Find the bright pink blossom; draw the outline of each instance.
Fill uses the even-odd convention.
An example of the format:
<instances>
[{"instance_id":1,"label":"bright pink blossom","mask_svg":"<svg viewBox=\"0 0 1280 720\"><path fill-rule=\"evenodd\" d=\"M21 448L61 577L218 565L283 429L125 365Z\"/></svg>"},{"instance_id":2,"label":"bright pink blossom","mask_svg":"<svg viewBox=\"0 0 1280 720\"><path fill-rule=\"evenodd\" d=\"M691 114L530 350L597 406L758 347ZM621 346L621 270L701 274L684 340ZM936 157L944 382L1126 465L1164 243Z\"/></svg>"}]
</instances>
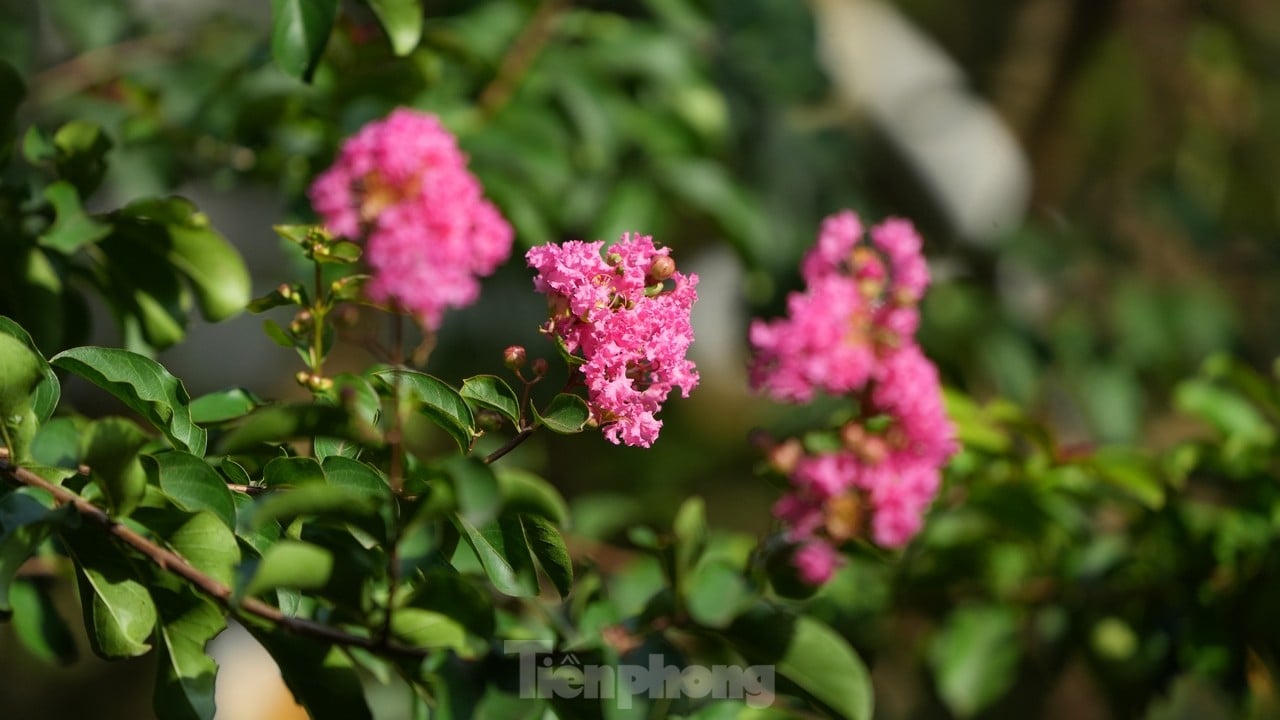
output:
<instances>
[{"instance_id":1,"label":"bright pink blossom","mask_svg":"<svg viewBox=\"0 0 1280 720\"><path fill-rule=\"evenodd\" d=\"M799 547L791 558L801 580L810 585L821 585L826 583L843 563L842 558L828 543L820 541L811 541Z\"/></svg>"},{"instance_id":2,"label":"bright pink blossom","mask_svg":"<svg viewBox=\"0 0 1280 720\"><path fill-rule=\"evenodd\" d=\"M331 233L365 243L364 259L373 275L366 291L370 299L413 314L426 329L438 329L445 309L471 304L479 296L479 277L491 273L509 256L514 232L495 206L484 198L478 180L467 170L467 160L454 139L434 115L401 108L384 119L369 123L344 143L334 164L317 178L309 192L314 207Z\"/></svg>"},{"instance_id":3,"label":"bright pink blossom","mask_svg":"<svg viewBox=\"0 0 1280 720\"><path fill-rule=\"evenodd\" d=\"M669 265L669 248L656 248L651 237L628 234L601 255L604 243L575 241L534 247L525 255L530 267L539 272L534 280L535 289L547 295L551 316L544 330L562 342L566 351L581 358L580 371L588 392L588 402L607 439L616 444L649 447L657 437L662 424L656 417L669 393L678 386L684 398L696 387L699 379L694 364L685 357L693 338L689 315L696 298L697 276L671 271L663 281L654 278L656 263Z\"/></svg>"}]
</instances>

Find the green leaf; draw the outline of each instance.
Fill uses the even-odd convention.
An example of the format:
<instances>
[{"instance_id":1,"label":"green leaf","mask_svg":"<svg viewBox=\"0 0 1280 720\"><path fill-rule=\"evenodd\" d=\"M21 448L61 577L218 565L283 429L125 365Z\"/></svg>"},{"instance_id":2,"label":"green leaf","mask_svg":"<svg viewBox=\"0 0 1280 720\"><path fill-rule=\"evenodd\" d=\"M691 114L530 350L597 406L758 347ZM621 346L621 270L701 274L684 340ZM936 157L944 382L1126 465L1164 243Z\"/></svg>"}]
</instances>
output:
<instances>
[{"instance_id":1,"label":"green leaf","mask_svg":"<svg viewBox=\"0 0 1280 720\"><path fill-rule=\"evenodd\" d=\"M0 419L21 413L33 405L33 396L37 387L44 379L41 356L20 339L6 333L0 333Z\"/></svg>"},{"instance_id":2,"label":"green leaf","mask_svg":"<svg viewBox=\"0 0 1280 720\"><path fill-rule=\"evenodd\" d=\"M519 521L511 518L500 518L478 529L459 514L454 514L453 520L465 542L475 554L486 574L497 590L506 595L516 597L532 597L538 594L538 586L534 561Z\"/></svg>"},{"instance_id":3,"label":"green leaf","mask_svg":"<svg viewBox=\"0 0 1280 720\"><path fill-rule=\"evenodd\" d=\"M163 432L175 446L202 457L206 446L206 432L192 421L190 413L190 399L181 382L156 362L143 356L121 349L98 347L79 347L62 352L50 361L53 365L84 378L115 396Z\"/></svg>"},{"instance_id":4,"label":"green leaf","mask_svg":"<svg viewBox=\"0 0 1280 720\"><path fill-rule=\"evenodd\" d=\"M372 720L364 695L361 683L351 660L336 646L317 640L291 634L281 629L267 629L255 624L248 624L247 628L275 660L286 684L298 702L306 708L312 720Z\"/></svg>"},{"instance_id":5,"label":"green leaf","mask_svg":"<svg viewBox=\"0 0 1280 720\"><path fill-rule=\"evenodd\" d=\"M272 40L272 53L277 64L288 74L309 82L327 43L338 12L338 0L272 0L273 25Z\"/></svg>"},{"instance_id":6,"label":"green leaf","mask_svg":"<svg viewBox=\"0 0 1280 720\"><path fill-rule=\"evenodd\" d=\"M697 623L705 627L720 629L727 627L752 601L753 596L741 569L723 560L707 558L691 573L683 587L685 604L690 615Z\"/></svg>"},{"instance_id":7,"label":"green leaf","mask_svg":"<svg viewBox=\"0 0 1280 720\"><path fill-rule=\"evenodd\" d=\"M256 450L263 443L274 444L300 438L328 437L349 440L357 444L378 446L382 444L374 429L361 423L344 408L335 406L302 403L269 405L257 409L231 430L221 441L221 451L227 455Z\"/></svg>"},{"instance_id":8,"label":"green leaf","mask_svg":"<svg viewBox=\"0 0 1280 720\"><path fill-rule=\"evenodd\" d=\"M142 500L146 492L147 476L138 455L139 450L152 439L129 419L115 417L109 417L96 420L90 424L81 439L81 458L91 471L90 477L101 489L107 500L112 516L126 517Z\"/></svg>"},{"instance_id":9,"label":"green leaf","mask_svg":"<svg viewBox=\"0 0 1280 720\"><path fill-rule=\"evenodd\" d=\"M242 417L248 414L261 404L261 400L252 393L242 388L236 388L207 394L193 400L190 406L190 411L194 422L202 424L212 424L224 422Z\"/></svg>"},{"instance_id":10,"label":"green leaf","mask_svg":"<svg viewBox=\"0 0 1280 720\"><path fill-rule=\"evenodd\" d=\"M114 144L97 123L81 120L74 120L58 128L53 137L53 144L57 151L55 166L58 176L63 180L68 181L84 196L91 194L100 184L107 170L106 155Z\"/></svg>"},{"instance_id":11,"label":"green leaf","mask_svg":"<svg viewBox=\"0 0 1280 720\"><path fill-rule=\"evenodd\" d=\"M1020 658L1017 621L1010 608L991 606L967 606L954 611L942 631L935 636L929 650L929 658L940 695L952 713L960 717L971 717L1004 695L1015 681Z\"/></svg>"},{"instance_id":12,"label":"green leaf","mask_svg":"<svg viewBox=\"0 0 1280 720\"><path fill-rule=\"evenodd\" d=\"M314 590L322 587L328 582L334 566L334 556L326 549L310 543L285 539L276 543L266 550L247 585L246 591L247 595L258 595L277 588L294 588L304 590Z\"/></svg>"},{"instance_id":13,"label":"green leaf","mask_svg":"<svg viewBox=\"0 0 1280 720\"><path fill-rule=\"evenodd\" d=\"M10 589L10 599L13 611L12 624L18 638L32 655L47 663L64 666L73 663L78 657L77 649L73 638L64 620L57 611L53 598L44 582L29 580L18 580Z\"/></svg>"},{"instance_id":14,"label":"green leaf","mask_svg":"<svg viewBox=\"0 0 1280 720\"><path fill-rule=\"evenodd\" d=\"M74 531L64 528L59 533L75 558L85 625L94 652L106 659L137 657L149 651L151 647L147 642L156 624L157 612L151 597L127 559L113 543L105 541L97 529L82 528Z\"/></svg>"},{"instance_id":15,"label":"green leaf","mask_svg":"<svg viewBox=\"0 0 1280 720\"><path fill-rule=\"evenodd\" d=\"M680 507L673 522L673 529L675 537L675 557L678 576L682 580L690 574L706 547L707 535L705 505L701 497L690 497Z\"/></svg>"},{"instance_id":16,"label":"green leaf","mask_svg":"<svg viewBox=\"0 0 1280 720\"><path fill-rule=\"evenodd\" d=\"M39 238L39 245L69 256L86 245L95 243L111 233L112 225L95 220L85 212L81 205L76 189L69 182L61 181L47 186L43 193L44 198L52 205L55 213L55 221Z\"/></svg>"},{"instance_id":17,"label":"green leaf","mask_svg":"<svg viewBox=\"0 0 1280 720\"><path fill-rule=\"evenodd\" d=\"M113 215L117 222L127 224L130 231L162 253L170 265L188 279L194 291L203 316L210 321L219 321L236 315L246 307L251 297L251 284L248 271L238 252L210 223L208 217L199 211L193 203L180 196L161 199L149 199L132 203Z\"/></svg>"},{"instance_id":18,"label":"green leaf","mask_svg":"<svg viewBox=\"0 0 1280 720\"><path fill-rule=\"evenodd\" d=\"M520 404L517 395L503 379L492 375L478 375L464 380L460 394L478 406L498 412L508 419L518 428L520 424Z\"/></svg>"},{"instance_id":19,"label":"green leaf","mask_svg":"<svg viewBox=\"0 0 1280 720\"><path fill-rule=\"evenodd\" d=\"M322 484L326 482L326 477L322 467L315 459L300 457L278 457L267 463L263 470L263 482L265 486L272 488L295 487L316 483Z\"/></svg>"},{"instance_id":20,"label":"green leaf","mask_svg":"<svg viewBox=\"0 0 1280 720\"><path fill-rule=\"evenodd\" d=\"M338 487L313 483L293 488L283 492L270 494L258 500L253 515L253 521L257 528L273 521L283 521L302 516L313 516L329 518L358 520L376 515L380 506L380 501L365 492L348 487Z\"/></svg>"},{"instance_id":21,"label":"green leaf","mask_svg":"<svg viewBox=\"0 0 1280 720\"><path fill-rule=\"evenodd\" d=\"M407 55L417 47L422 33L423 21L423 13L422 0L370 0L370 5L390 39L393 51L398 56Z\"/></svg>"},{"instance_id":22,"label":"green leaf","mask_svg":"<svg viewBox=\"0 0 1280 720\"><path fill-rule=\"evenodd\" d=\"M457 443L464 453L470 449L472 439L475 434L475 422L472 412L461 394L446 383L430 375L413 371L386 370L374 374L386 387L394 392L398 376L403 391L417 404L420 411L447 432Z\"/></svg>"},{"instance_id":23,"label":"green leaf","mask_svg":"<svg viewBox=\"0 0 1280 720\"><path fill-rule=\"evenodd\" d=\"M412 647L423 648L450 648L465 656L471 654L467 641L467 635L464 627L448 616L428 610L410 607L395 610L392 616L391 629L393 635Z\"/></svg>"},{"instance_id":24,"label":"green leaf","mask_svg":"<svg viewBox=\"0 0 1280 720\"><path fill-rule=\"evenodd\" d=\"M734 621L724 633L727 639L749 662L774 666L776 671L842 717L851 720L871 720L873 713L873 695L868 671L857 654L839 634L818 620L804 615L791 615L763 603Z\"/></svg>"},{"instance_id":25,"label":"green leaf","mask_svg":"<svg viewBox=\"0 0 1280 720\"><path fill-rule=\"evenodd\" d=\"M31 403L41 426L49 421L60 399L60 383L53 369L45 359L31 337L22 326L7 317L0 316L0 334L8 335L22 342L39 360L43 376L35 388ZM11 371L0 369L0 398L5 394L4 388L11 378ZM0 368L4 367L4 345L0 342ZM4 401L0 400L0 409Z\"/></svg>"},{"instance_id":26,"label":"green leaf","mask_svg":"<svg viewBox=\"0 0 1280 720\"><path fill-rule=\"evenodd\" d=\"M144 508L139 510L134 519L155 533L169 546L193 566L222 583L230 586L234 579L234 570L241 560L239 547L232 529L213 513L206 511L191 513L174 512L167 508Z\"/></svg>"},{"instance_id":27,"label":"green leaf","mask_svg":"<svg viewBox=\"0 0 1280 720\"><path fill-rule=\"evenodd\" d=\"M523 529L527 543L539 565L555 587L562 598L566 597L572 588L573 574L572 561L563 538L555 525L543 517L532 515L518 515L518 519Z\"/></svg>"},{"instance_id":28,"label":"green leaf","mask_svg":"<svg viewBox=\"0 0 1280 720\"><path fill-rule=\"evenodd\" d=\"M531 473L517 468L500 467L495 469L496 477L504 511L535 515L546 519L559 526L563 525L568 521L569 513L567 504L558 490L543 479Z\"/></svg>"},{"instance_id":29,"label":"green leaf","mask_svg":"<svg viewBox=\"0 0 1280 720\"><path fill-rule=\"evenodd\" d=\"M590 418L590 411L585 401L579 396L566 393L562 393L557 395L541 414L534 406L534 413L539 422L554 432L561 434L571 434L581 432Z\"/></svg>"},{"instance_id":30,"label":"green leaf","mask_svg":"<svg viewBox=\"0 0 1280 720\"><path fill-rule=\"evenodd\" d=\"M178 451L143 457L142 462L153 484L158 486L175 505L188 512L209 511L229 528L235 528L235 508L231 491L218 473L202 459L190 454Z\"/></svg>"},{"instance_id":31,"label":"green leaf","mask_svg":"<svg viewBox=\"0 0 1280 720\"><path fill-rule=\"evenodd\" d=\"M206 645L226 627L226 622L220 609L210 601L190 591L174 592L165 588L152 590L159 613L157 670L153 698L153 706L157 716L166 720L212 720L215 712L215 681L218 665L206 652Z\"/></svg>"},{"instance_id":32,"label":"green leaf","mask_svg":"<svg viewBox=\"0 0 1280 720\"><path fill-rule=\"evenodd\" d=\"M389 483L381 473L368 465L353 459L335 455L324 458L322 466L323 472L330 486L350 489L369 496L379 501L388 500L391 496Z\"/></svg>"},{"instance_id":33,"label":"green leaf","mask_svg":"<svg viewBox=\"0 0 1280 720\"><path fill-rule=\"evenodd\" d=\"M1273 442L1276 432L1256 407L1239 395L1209 382L1197 379L1184 382L1177 387L1174 397L1175 405L1181 412L1201 417L1228 438L1239 437L1250 444L1264 445Z\"/></svg>"},{"instance_id":34,"label":"green leaf","mask_svg":"<svg viewBox=\"0 0 1280 720\"><path fill-rule=\"evenodd\" d=\"M57 522L73 511L55 509L53 498L45 491L24 487L0 496L0 613L10 612L10 591L18 571L24 562L33 555Z\"/></svg>"},{"instance_id":35,"label":"green leaf","mask_svg":"<svg viewBox=\"0 0 1280 720\"><path fill-rule=\"evenodd\" d=\"M441 464L448 475L460 511L472 525L486 526L499 512L501 505L501 497L498 481L492 468L475 458L455 456L449 458Z\"/></svg>"}]
</instances>

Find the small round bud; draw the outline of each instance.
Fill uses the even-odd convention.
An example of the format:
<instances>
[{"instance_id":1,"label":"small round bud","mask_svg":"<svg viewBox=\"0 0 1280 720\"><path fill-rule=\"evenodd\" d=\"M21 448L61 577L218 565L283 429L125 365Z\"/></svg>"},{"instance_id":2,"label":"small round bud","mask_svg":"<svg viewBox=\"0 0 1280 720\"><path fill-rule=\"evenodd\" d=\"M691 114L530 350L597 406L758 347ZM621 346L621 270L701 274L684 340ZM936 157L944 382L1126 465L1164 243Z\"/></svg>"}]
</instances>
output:
<instances>
[{"instance_id":1,"label":"small round bud","mask_svg":"<svg viewBox=\"0 0 1280 720\"><path fill-rule=\"evenodd\" d=\"M669 256L663 255L657 255L653 260L647 276L656 282L661 282L666 280L673 276L676 270L675 262Z\"/></svg>"},{"instance_id":2,"label":"small round bud","mask_svg":"<svg viewBox=\"0 0 1280 720\"><path fill-rule=\"evenodd\" d=\"M295 375L295 381L300 385L304 387L309 387L309 382L311 377L310 373L303 371L298 371Z\"/></svg>"},{"instance_id":3,"label":"small round bud","mask_svg":"<svg viewBox=\"0 0 1280 720\"><path fill-rule=\"evenodd\" d=\"M773 447L768 453L768 461L771 467L783 475L790 475L793 471L804 454L804 449L802 443L794 437L789 439Z\"/></svg>"},{"instance_id":4,"label":"small round bud","mask_svg":"<svg viewBox=\"0 0 1280 720\"><path fill-rule=\"evenodd\" d=\"M536 358L532 365L532 370L535 376L541 377L546 375L549 370L549 363L543 358Z\"/></svg>"},{"instance_id":5,"label":"small round bud","mask_svg":"<svg viewBox=\"0 0 1280 720\"><path fill-rule=\"evenodd\" d=\"M506 348L503 352L503 363L509 369L515 371L525 366L527 359L527 354L526 349L522 346L514 345Z\"/></svg>"}]
</instances>

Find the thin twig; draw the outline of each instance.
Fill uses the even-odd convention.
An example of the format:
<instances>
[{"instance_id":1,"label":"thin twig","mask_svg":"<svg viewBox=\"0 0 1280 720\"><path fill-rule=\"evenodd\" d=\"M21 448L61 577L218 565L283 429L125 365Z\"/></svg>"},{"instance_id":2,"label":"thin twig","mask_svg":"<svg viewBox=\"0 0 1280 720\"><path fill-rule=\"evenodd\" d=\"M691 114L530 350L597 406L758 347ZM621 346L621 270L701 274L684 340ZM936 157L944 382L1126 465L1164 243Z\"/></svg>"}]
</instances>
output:
<instances>
[{"instance_id":1,"label":"thin twig","mask_svg":"<svg viewBox=\"0 0 1280 720\"><path fill-rule=\"evenodd\" d=\"M505 455L510 452L532 435L536 427L526 427L520 431L503 445L491 453L482 460L486 464L491 464Z\"/></svg>"},{"instance_id":2,"label":"thin twig","mask_svg":"<svg viewBox=\"0 0 1280 720\"><path fill-rule=\"evenodd\" d=\"M543 0L535 12L502 59L494 78L481 92L477 102L486 117L491 117L505 105L534 60L550 39L553 33L555 20L570 3L566 0Z\"/></svg>"},{"instance_id":3,"label":"thin twig","mask_svg":"<svg viewBox=\"0 0 1280 720\"><path fill-rule=\"evenodd\" d=\"M247 597L235 602L231 588L197 569L179 554L161 546L111 518L108 513L68 489L49 482L28 470L14 465L6 458L0 458L0 474L14 482L48 492L60 505L70 505L85 520L101 529L148 559L152 564L185 580L220 604L232 616L252 616L271 622L288 631L339 645L364 649L377 654L410 658L424 658L430 653L429 649L411 647L392 642L388 639L356 635L333 626L287 615L280 609L253 597Z\"/></svg>"}]
</instances>

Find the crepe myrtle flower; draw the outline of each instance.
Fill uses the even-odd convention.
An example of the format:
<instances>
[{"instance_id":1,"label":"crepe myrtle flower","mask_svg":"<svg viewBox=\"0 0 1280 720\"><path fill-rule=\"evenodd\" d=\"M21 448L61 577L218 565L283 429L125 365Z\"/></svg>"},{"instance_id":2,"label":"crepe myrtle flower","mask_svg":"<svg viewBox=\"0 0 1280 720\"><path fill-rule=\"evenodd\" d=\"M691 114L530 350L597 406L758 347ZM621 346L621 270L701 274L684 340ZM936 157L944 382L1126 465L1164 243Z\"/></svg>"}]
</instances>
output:
<instances>
[{"instance_id":1,"label":"crepe myrtle flower","mask_svg":"<svg viewBox=\"0 0 1280 720\"><path fill-rule=\"evenodd\" d=\"M400 107L384 119L372 121L344 142L333 165L316 179L308 192L313 206L330 232L364 244L363 256L372 276L364 291L371 300L411 314L428 331L439 329L445 309L462 307L475 301L479 294L479 278L492 273L510 254L514 231L495 206L484 198L480 183L467 167L467 160L452 134L431 114Z\"/></svg>"},{"instance_id":2,"label":"crepe myrtle flower","mask_svg":"<svg viewBox=\"0 0 1280 720\"><path fill-rule=\"evenodd\" d=\"M534 247L525 254L529 266L537 272L533 287L548 298L549 318L541 330L559 343L572 358L578 378L586 387L591 414L610 442L648 448L656 440L663 422L656 417L668 395L677 387L684 398L698 385L699 377L694 364L686 356L693 339L690 315L696 295L697 275L679 272L668 248L657 248L651 236L628 233L606 250L604 242L571 241Z\"/></svg>"}]
</instances>

